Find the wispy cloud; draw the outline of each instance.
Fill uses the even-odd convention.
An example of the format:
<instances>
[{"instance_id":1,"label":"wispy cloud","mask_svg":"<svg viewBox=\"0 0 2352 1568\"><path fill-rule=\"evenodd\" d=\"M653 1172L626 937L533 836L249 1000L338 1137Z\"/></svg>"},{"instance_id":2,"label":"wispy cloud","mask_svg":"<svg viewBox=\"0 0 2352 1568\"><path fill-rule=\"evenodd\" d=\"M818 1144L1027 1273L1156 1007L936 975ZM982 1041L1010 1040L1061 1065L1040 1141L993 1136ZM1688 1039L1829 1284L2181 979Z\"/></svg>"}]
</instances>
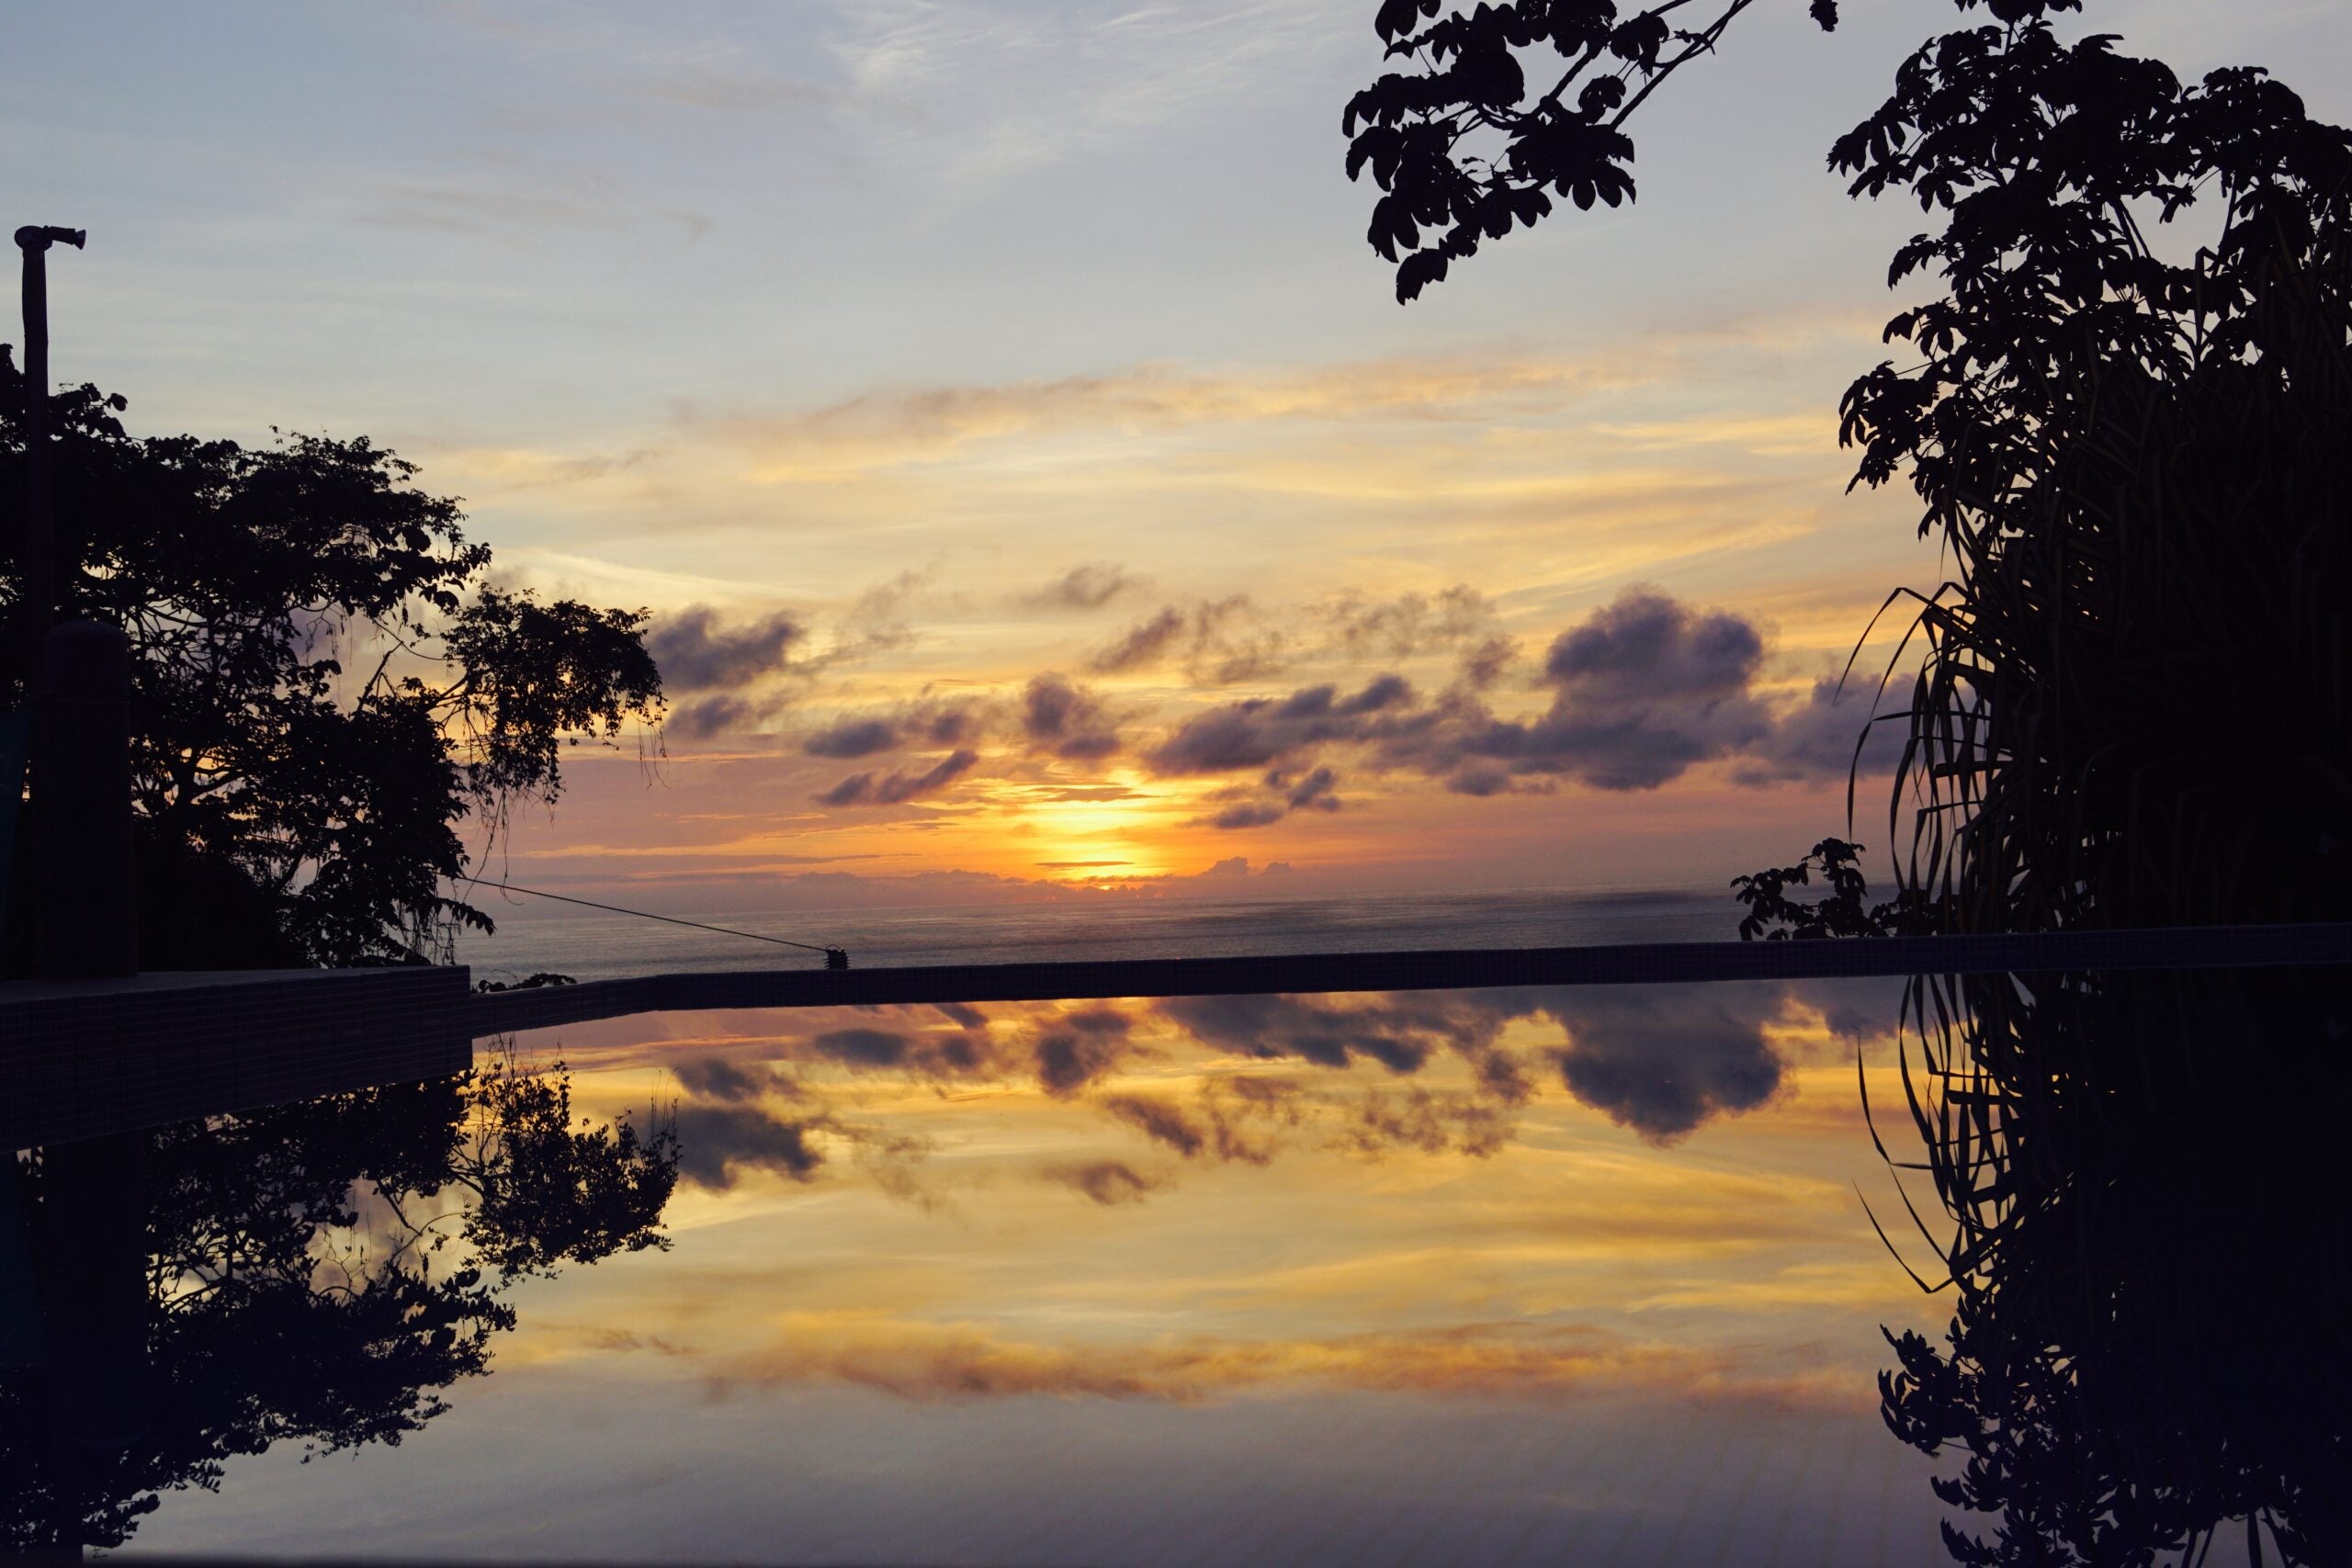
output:
<instances>
[{"instance_id":1,"label":"wispy cloud","mask_svg":"<svg viewBox=\"0 0 2352 1568\"><path fill-rule=\"evenodd\" d=\"M1176 366L1148 366L1116 373L997 384L907 388L869 392L807 413L784 415L693 414L689 425L743 450L756 478L765 481L836 479L895 466L933 462L989 443L1091 432L1162 432L1215 424L1386 420L1466 423L1504 414L1546 412L1631 376L1631 367L1535 362L1434 359L1365 363L1293 372L1214 374Z\"/></svg>"}]
</instances>

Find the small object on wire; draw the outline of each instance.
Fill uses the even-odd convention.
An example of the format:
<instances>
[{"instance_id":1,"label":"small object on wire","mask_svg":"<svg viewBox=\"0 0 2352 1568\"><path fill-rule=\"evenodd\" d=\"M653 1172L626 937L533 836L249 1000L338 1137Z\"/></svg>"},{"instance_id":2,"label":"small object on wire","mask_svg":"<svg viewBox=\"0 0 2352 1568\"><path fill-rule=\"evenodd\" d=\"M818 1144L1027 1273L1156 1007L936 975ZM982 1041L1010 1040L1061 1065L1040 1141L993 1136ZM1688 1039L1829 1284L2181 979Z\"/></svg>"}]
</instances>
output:
<instances>
[{"instance_id":1,"label":"small object on wire","mask_svg":"<svg viewBox=\"0 0 2352 1568\"><path fill-rule=\"evenodd\" d=\"M739 931L525 887L514 885L469 879L469 885L525 895L742 938L806 951L824 953L826 969L845 969L850 966L846 950Z\"/></svg>"}]
</instances>

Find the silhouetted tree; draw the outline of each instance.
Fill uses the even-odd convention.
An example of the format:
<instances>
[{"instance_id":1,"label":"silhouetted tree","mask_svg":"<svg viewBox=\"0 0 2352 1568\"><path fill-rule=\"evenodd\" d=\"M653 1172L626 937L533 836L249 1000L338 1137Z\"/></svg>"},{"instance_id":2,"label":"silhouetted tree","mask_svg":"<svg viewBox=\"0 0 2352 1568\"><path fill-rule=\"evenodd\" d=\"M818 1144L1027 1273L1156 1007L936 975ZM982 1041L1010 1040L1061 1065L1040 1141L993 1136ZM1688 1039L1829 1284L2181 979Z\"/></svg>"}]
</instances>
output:
<instances>
[{"instance_id":1,"label":"silhouetted tree","mask_svg":"<svg viewBox=\"0 0 2352 1568\"><path fill-rule=\"evenodd\" d=\"M1857 485L1908 476L1955 570L1918 604L1906 744L1890 807L1898 897L1873 910L1843 840L1738 882L1745 935L1871 935L1900 921L1955 931L2352 919L2352 141L2256 69L2218 70L2193 85L2100 36L2062 42L2049 22L2075 0L1989 0L1990 23L1933 39L1903 64L1887 102L1832 149L1856 197L1906 191L1941 223L1897 251L1891 283L1932 272L1943 288L1887 323L1914 363L1879 365L1845 393L1839 439L1860 452ZM2344 1208L2312 1153L2341 1136L2332 1061L2352 1019L2339 974L2261 976L2003 976L1916 981L1905 1004L1907 1104L1952 1235L1939 1245L1959 1303L1946 1354L1909 1337L1883 1388L1889 1425L1908 1442L1968 1456L1946 1500L1998 1516L1992 1540L1953 1529L1953 1554L1975 1563L2151 1562L2242 1517L2291 1562L2346 1561ZM1713 48L1745 0L1677 31L1670 4L1621 17L1606 0L1520 0L1439 17L1442 0L1390 0L1377 25L1419 70L1388 75L1350 105L1351 165L1383 186L1371 233L1408 299L1487 238L1545 216L1552 194L1613 204L1633 195L1624 120L1671 72ZM1549 49L1565 62L1558 84L1531 99L1519 55ZM2190 209L2214 215L2202 245L2160 240ZM1818 871L1830 891L1813 905L1787 896Z\"/></svg>"},{"instance_id":2,"label":"silhouetted tree","mask_svg":"<svg viewBox=\"0 0 2352 1568\"><path fill-rule=\"evenodd\" d=\"M1351 100L1343 115L1351 180L1369 171L1385 194L1375 203L1367 239L1383 257L1396 264L1396 297L1408 302L1480 245L1551 214L1555 195L1589 210L1597 200L1613 208L1634 197L1634 144L1623 128L1634 113L1677 70L1716 49L1730 25L1755 0L1718 0L1694 14L1688 0L1623 11L1612 0L1501 0L1461 11L1440 0L1383 0L1374 25L1391 58L1413 61L1419 69L1386 73ZM1837 25L1835 0L1812 0L1811 15L1826 30Z\"/></svg>"},{"instance_id":3,"label":"silhouetted tree","mask_svg":"<svg viewBox=\"0 0 2352 1568\"><path fill-rule=\"evenodd\" d=\"M2352 806L2352 699L2336 675L2352 657L2343 509L2352 494L2352 140L2258 70L2224 69L2186 86L2161 62L2121 55L2109 36L2063 43L2048 19L2076 0L1990 0L1991 23L1931 39L1901 66L1890 98L1832 149L1857 197L1905 190L1944 221L1897 252L1890 281L1934 271L1944 290L1887 323L1919 362L1877 366L1845 393L1839 438L1861 452L1855 484L1881 485L1905 470L1958 569L1914 622L1925 647L1891 818L1902 890L1955 931L2313 917L2347 908L2342 824ZM1713 49L1749 0L1721 6L1703 28L1677 28L1682 3L1621 15L1611 0L1507 0L1464 13L1431 0L1388 0L1375 22L1391 52L1419 66L1385 76L1348 106L1351 166L1383 186L1371 234L1408 298L1478 243L1551 210L1546 189L1586 204L1631 195L1623 123L1670 73ZM2193 206L2220 212L2209 244L2169 256L2151 235ZM1533 93L1521 60L1550 52L1561 65L1553 85Z\"/></svg>"},{"instance_id":4,"label":"silhouetted tree","mask_svg":"<svg viewBox=\"0 0 2352 1568\"><path fill-rule=\"evenodd\" d=\"M132 637L143 961L151 968L414 960L452 920L488 929L487 917L440 890L469 863L461 824L494 830L512 802L557 796L561 748L586 737L610 743L628 721L659 717L661 680L640 640L645 615L487 585L490 549L464 536L458 502L413 488L413 467L366 440L290 434L257 450L226 441L130 435L118 417L126 402L86 386L52 397L62 596L67 611L119 624ZM11 618L19 617L24 499L21 376L0 356L0 585ZM22 638L0 640L0 705L25 699Z\"/></svg>"},{"instance_id":5,"label":"silhouetted tree","mask_svg":"<svg viewBox=\"0 0 2352 1568\"><path fill-rule=\"evenodd\" d=\"M218 1486L226 1460L291 1442L310 1455L400 1440L447 1408L440 1391L489 1369L491 1338L516 1323L502 1292L516 1280L668 1243L659 1221L676 1180L677 1144L670 1129L573 1122L568 1077L518 1072L502 1060L458 1078L385 1087L141 1134L150 1195L143 1214L128 1217L145 1233L150 1416L144 1435L118 1450L78 1444L61 1433L60 1409L89 1393L78 1384L107 1371L56 1346L45 1365L0 1374L0 1552L122 1543L169 1489ZM35 1275L54 1304L89 1258L38 1156L22 1169Z\"/></svg>"}]
</instances>

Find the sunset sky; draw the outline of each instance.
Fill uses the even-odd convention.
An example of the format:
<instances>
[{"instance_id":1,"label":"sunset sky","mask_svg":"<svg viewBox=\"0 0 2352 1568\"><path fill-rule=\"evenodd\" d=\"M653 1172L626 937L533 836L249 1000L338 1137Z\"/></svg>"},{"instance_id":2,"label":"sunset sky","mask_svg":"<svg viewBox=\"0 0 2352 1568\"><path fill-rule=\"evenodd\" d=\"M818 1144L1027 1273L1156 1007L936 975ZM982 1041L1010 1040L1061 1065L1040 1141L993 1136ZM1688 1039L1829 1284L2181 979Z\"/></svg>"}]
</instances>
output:
<instances>
[{"instance_id":1,"label":"sunset sky","mask_svg":"<svg viewBox=\"0 0 2352 1568\"><path fill-rule=\"evenodd\" d=\"M127 394L133 429L267 439L270 426L374 437L465 503L505 581L650 611L673 705L658 760L579 753L560 810L515 822L502 866L514 880L682 908L1023 893L1074 881L1182 890L1219 862L1320 890L1713 883L1839 830L1857 702L1827 710L1821 691L1891 588L1939 581L1905 491L1847 495L1833 411L1847 378L1878 360L1886 254L1920 223L1916 209L1855 207L1822 168L1828 140L1876 105L1902 52L1955 16L1945 5L1871 0L1825 39L1791 0L1743 18L1722 62L1676 80L1638 125L1640 201L1511 236L1404 310L1362 237L1371 197L1341 172L1340 106L1381 68L1369 0L1148 6L1031 3L531 6L485 4L7 8L0 184L19 220L87 226L90 249L52 261L55 375ZM2352 34L2334 4L2094 3L2085 23L2189 73L2246 62L2273 65L2331 118L2352 114ZM1877 842L1884 810L1871 793L1859 829Z\"/></svg>"}]
</instances>

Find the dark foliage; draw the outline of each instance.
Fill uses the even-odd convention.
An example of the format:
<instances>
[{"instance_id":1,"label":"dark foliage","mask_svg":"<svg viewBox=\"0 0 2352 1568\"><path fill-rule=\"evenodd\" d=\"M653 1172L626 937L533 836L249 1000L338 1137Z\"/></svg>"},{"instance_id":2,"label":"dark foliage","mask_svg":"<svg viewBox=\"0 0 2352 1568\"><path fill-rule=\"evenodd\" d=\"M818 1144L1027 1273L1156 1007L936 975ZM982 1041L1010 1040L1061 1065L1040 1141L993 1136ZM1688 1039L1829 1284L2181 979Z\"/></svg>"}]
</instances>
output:
<instances>
[{"instance_id":1,"label":"dark foliage","mask_svg":"<svg viewBox=\"0 0 2352 1568\"><path fill-rule=\"evenodd\" d=\"M1351 180L1369 170L1383 194L1375 203L1367 240L1384 258L1396 264L1396 297L1408 302L1487 241L1534 224L1553 211L1555 196L1588 210L1598 201L1613 208L1634 197L1634 145L1623 128L1637 109L1676 70L1715 49L1732 22L1755 0L1717 0L1694 14L1685 0L1623 12L1613 0L1503 0L1461 12L1437 0L1385 0L1374 21L1389 57L1418 67L1385 74L1351 99L1343 114ZM1810 15L1826 30L1837 25L1833 0L1814 0Z\"/></svg>"},{"instance_id":2,"label":"dark foliage","mask_svg":"<svg viewBox=\"0 0 2352 1568\"><path fill-rule=\"evenodd\" d=\"M1945 1526L1954 1560L1970 1564L2098 1565L2203 1562L2219 1530L2245 1533L2248 1561L2323 1565L2352 1561L2352 1380L2340 1349L2352 1327L2352 1277L2343 1239L2352 1225L2336 1165L2346 1095L2330 1066L2352 1014L2341 972L2238 972L2165 975L1990 976L1920 989L1911 1108L1931 1179L1958 1235L1938 1243L1957 1303L1943 1348L1911 1333L1892 1339L1900 1367L1881 1376L1882 1409L1891 1432L1925 1452L1958 1455L1935 1489L1947 1505L1988 1517L1985 1527Z\"/></svg>"},{"instance_id":3,"label":"dark foliage","mask_svg":"<svg viewBox=\"0 0 2352 1568\"><path fill-rule=\"evenodd\" d=\"M1735 899L1749 907L1738 928L1742 941L1928 934L1934 928L1933 912L1915 889L1905 889L1891 901L1867 906L1868 886L1856 863L1866 847L1832 838L1822 840L1796 865L1767 869L1732 880ZM1789 897L1789 888L1808 885L1816 872L1827 888L1823 897L1808 904Z\"/></svg>"},{"instance_id":4,"label":"dark foliage","mask_svg":"<svg viewBox=\"0 0 2352 1568\"><path fill-rule=\"evenodd\" d=\"M670 1130L574 1123L567 1077L521 1073L502 1063L456 1079L391 1086L138 1135L145 1193L138 1213L98 1218L129 1225L147 1260L144 1312L130 1331L145 1340L151 1363L146 1432L118 1451L73 1443L59 1415L110 1371L91 1359L51 1355L51 1365L0 1372L0 1551L121 1544L169 1489L218 1486L226 1460L292 1442L309 1456L400 1440L447 1408L439 1391L489 1368L492 1337L516 1322L502 1292L517 1279L668 1243L658 1224L676 1179L677 1146ZM32 1261L55 1320L77 1271L90 1266L85 1209L64 1207L46 1162L37 1156L19 1172L34 1244Z\"/></svg>"},{"instance_id":5,"label":"dark foliage","mask_svg":"<svg viewBox=\"0 0 2352 1568\"><path fill-rule=\"evenodd\" d=\"M2352 918L2344 824L2352 815L2352 636L2346 518L2352 492L2352 143L2259 70L2221 70L2190 85L2104 36L2062 41L2048 20L2073 0L1994 0L1990 23L1933 39L1901 66L1892 96L1831 152L1856 197L1906 193L1941 221L1896 253L1890 285L1933 274L1942 291L1887 324L1911 353L1855 380L1840 409L1860 485L1908 476L1955 571L1918 605L1907 741L1890 812L1898 896L1870 909L1851 844L1826 840L1800 863L1738 879L1743 936L1871 935L1890 930L2027 931ZM1907 1442L1966 1456L1944 1499L1994 1517L1991 1537L1947 1532L1961 1562L2072 1564L2199 1560L2220 1520L2244 1519L2255 1560L2347 1561L2345 1212L2324 1157L2345 1108L2327 1069L2348 1023L2342 976L2002 976L1915 982L1906 1005L1905 1101L1951 1232L1937 1243L1959 1302L1947 1352L1906 1336L1883 1388L1888 1425ZM1623 119L1669 72L1712 45L1740 5L1690 35L1597 5L1486 6L1434 21L1439 0L1398 0L1380 12L1381 33L1423 70L1385 79L1351 105L1351 173L1369 165L1384 191L1371 234L1408 299L1487 238L1548 212L1544 186L1587 206L1632 195ZM1569 62L1560 84L1529 103L1514 51L1544 46ZM1829 891L1813 904L1788 896L1819 874ZM2186 218L2204 222L2204 243L2174 238ZM1593 73L1573 111L1562 94Z\"/></svg>"},{"instance_id":6,"label":"dark foliage","mask_svg":"<svg viewBox=\"0 0 2352 1568\"><path fill-rule=\"evenodd\" d=\"M474 982L474 990L480 994L572 985L577 983L574 977L554 972L536 972L522 979L511 982L485 978Z\"/></svg>"},{"instance_id":7,"label":"dark foliage","mask_svg":"<svg viewBox=\"0 0 2352 1568\"><path fill-rule=\"evenodd\" d=\"M67 613L109 621L130 633L145 967L161 968L415 961L450 920L487 928L488 917L440 890L469 863L459 828L469 819L492 833L515 800L551 801L561 789L560 750L584 738L611 743L628 722L659 717L661 680L641 642L644 615L484 586L489 548L464 537L458 502L414 489L413 466L367 441L287 434L266 449L187 437L133 437L118 418L127 404L86 386L52 398L62 597ZM0 359L0 588L9 619L20 622L24 493L21 376ZM23 637L0 638L0 705L24 701Z\"/></svg>"}]
</instances>

